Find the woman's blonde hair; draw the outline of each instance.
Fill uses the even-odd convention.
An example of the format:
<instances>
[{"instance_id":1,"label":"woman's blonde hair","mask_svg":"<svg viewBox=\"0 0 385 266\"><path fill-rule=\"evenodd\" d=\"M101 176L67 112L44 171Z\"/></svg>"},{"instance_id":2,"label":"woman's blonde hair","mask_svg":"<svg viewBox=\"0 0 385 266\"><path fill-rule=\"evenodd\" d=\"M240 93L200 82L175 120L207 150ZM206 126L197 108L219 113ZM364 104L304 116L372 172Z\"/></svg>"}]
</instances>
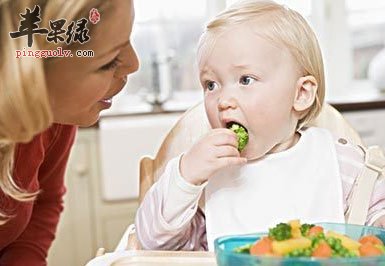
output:
<instances>
[{"instance_id":1,"label":"woman's blonde hair","mask_svg":"<svg viewBox=\"0 0 385 266\"><path fill-rule=\"evenodd\" d=\"M64 18L69 21L82 17L88 17L89 7L95 7L102 0L0 0L0 117L0 190L6 195L18 201L29 201L35 199L39 191L26 191L19 187L13 178L13 161L16 144L28 142L37 134L48 128L53 123L53 116L50 105L45 80L43 60L30 57L16 58L16 50L23 50L26 46L26 37L11 39L10 32L18 31L21 18L19 14L24 14L27 7L32 11L37 4L41 9L40 15L41 21L39 25L42 28L49 28L48 21ZM35 36L31 49L36 50L47 49L53 46L43 38ZM5 223L11 216L0 209L0 224Z\"/></svg>"},{"instance_id":2,"label":"woman's blonde hair","mask_svg":"<svg viewBox=\"0 0 385 266\"><path fill-rule=\"evenodd\" d=\"M325 95L325 82L323 61L321 52L318 41L314 32L304 18L297 12L287 7L268 0L246 0L237 2L221 13L208 23L200 41L198 48L198 55L204 42L208 41L208 34L217 34L236 25L262 18L264 19L263 27L265 27L261 34L268 39L282 45L287 48L299 65L302 76L310 75L314 76L318 83L318 87L316 97L312 105L298 122L297 128L301 127L317 116L321 110Z\"/></svg>"}]
</instances>

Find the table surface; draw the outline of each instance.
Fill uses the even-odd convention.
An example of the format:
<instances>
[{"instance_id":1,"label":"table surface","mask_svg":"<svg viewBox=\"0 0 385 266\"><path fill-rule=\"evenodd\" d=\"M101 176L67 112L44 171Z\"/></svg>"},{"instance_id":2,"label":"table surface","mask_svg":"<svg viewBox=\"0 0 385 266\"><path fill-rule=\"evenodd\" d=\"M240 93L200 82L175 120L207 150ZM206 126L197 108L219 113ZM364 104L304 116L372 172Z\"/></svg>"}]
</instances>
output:
<instances>
[{"instance_id":1,"label":"table surface","mask_svg":"<svg viewBox=\"0 0 385 266\"><path fill-rule=\"evenodd\" d=\"M202 252L180 251L157 251L135 250L131 250L118 253L108 253L102 256L97 257L87 264L87 266L97 266L101 265L118 266L188 266L217 266L214 253L210 252Z\"/></svg>"}]
</instances>

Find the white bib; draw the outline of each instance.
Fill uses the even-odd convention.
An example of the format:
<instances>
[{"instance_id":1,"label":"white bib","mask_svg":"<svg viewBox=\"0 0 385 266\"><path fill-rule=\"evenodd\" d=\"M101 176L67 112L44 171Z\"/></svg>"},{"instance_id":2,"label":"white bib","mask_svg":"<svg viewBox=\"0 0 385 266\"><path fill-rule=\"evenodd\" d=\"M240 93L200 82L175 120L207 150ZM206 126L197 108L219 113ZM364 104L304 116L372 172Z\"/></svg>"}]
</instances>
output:
<instances>
[{"instance_id":1,"label":"white bib","mask_svg":"<svg viewBox=\"0 0 385 266\"><path fill-rule=\"evenodd\" d=\"M345 222L344 217L342 183L339 172L339 167L333 137L327 130L313 127L301 131L301 137L296 145L285 151L268 155L261 160L253 161L242 167L227 168L210 179L205 190L205 208L207 237L209 250L212 251L215 238L226 235L265 232L270 228L281 222L286 222L293 219L300 219L301 223L330 222Z\"/></svg>"}]
</instances>

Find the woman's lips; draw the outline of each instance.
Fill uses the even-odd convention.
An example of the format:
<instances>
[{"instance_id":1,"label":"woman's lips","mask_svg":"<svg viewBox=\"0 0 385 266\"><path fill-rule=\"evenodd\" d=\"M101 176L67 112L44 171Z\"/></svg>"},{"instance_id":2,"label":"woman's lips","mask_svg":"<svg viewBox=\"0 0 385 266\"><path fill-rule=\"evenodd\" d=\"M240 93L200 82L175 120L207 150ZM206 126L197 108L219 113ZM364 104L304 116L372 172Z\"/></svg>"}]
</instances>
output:
<instances>
[{"instance_id":1,"label":"woman's lips","mask_svg":"<svg viewBox=\"0 0 385 266\"><path fill-rule=\"evenodd\" d=\"M101 100L101 102L108 103L112 103L112 98L107 99Z\"/></svg>"},{"instance_id":2,"label":"woman's lips","mask_svg":"<svg viewBox=\"0 0 385 266\"><path fill-rule=\"evenodd\" d=\"M104 99L100 101L99 102L103 105L103 109L107 109L111 107L112 103L112 98L107 98L109 99Z\"/></svg>"}]
</instances>

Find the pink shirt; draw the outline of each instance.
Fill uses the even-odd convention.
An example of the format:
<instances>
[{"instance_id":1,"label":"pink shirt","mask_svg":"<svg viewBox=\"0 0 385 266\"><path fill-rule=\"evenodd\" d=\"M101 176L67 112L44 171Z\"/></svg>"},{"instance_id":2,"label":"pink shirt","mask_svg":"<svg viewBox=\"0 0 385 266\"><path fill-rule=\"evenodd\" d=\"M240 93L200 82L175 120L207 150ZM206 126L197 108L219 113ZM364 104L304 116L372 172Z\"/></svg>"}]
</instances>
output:
<instances>
[{"instance_id":1,"label":"pink shirt","mask_svg":"<svg viewBox=\"0 0 385 266\"><path fill-rule=\"evenodd\" d=\"M138 210L135 223L136 227L137 236L144 249L183 250L207 250L207 243L204 211L197 205L205 185L195 186L186 182L179 172L179 156L170 161L166 167L165 171L161 177L151 188L147 193L141 205ZM347 210L347 200L352 190L354 182L364 167L364 153L359 147L345 141L336 139L335 144L338 160L340 172L342 189L343 189L344 210ZM385 214L385 182L383 178L377 182L372 196L366 224L371 225L380 217Z\"/></svg>"}]
</instances>

